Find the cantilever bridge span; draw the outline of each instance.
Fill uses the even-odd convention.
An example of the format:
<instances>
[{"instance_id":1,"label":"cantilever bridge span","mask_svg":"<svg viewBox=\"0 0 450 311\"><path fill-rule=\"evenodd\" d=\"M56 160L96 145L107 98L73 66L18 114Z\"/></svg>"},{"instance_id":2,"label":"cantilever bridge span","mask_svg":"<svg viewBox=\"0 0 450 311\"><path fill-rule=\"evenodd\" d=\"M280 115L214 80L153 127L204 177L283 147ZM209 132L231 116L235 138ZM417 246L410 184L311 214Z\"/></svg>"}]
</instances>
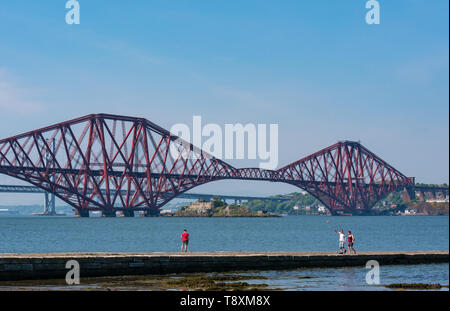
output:
<instances>
[{"instance_id":1,"label":"cantilever bridge span","mask_svg":"<svg viewBox=\"0 0 450 311\"><path fill-rule=\"evenodd\" d=\"M73 206L80 216L88 216L88 210L101 210L106 215L113 215L118 210L130 216L136 211L144 211L149 215L155 215L162 206L179 195L199 185L214 181L227 179L256 180L287 183L302 188L317 198L333 213L363 213L369 211L377 201L393 191L404 189L412 191L414 187L414 179L406 176L357 142L346 141L337 143L277 170L264 170L256 168L236 168L198 148L145 119L104 114L93 114L0 140L0 173L26 181L51 193ZM175 156L171 149L177 151Z\"/></svg>"}]
</instances>

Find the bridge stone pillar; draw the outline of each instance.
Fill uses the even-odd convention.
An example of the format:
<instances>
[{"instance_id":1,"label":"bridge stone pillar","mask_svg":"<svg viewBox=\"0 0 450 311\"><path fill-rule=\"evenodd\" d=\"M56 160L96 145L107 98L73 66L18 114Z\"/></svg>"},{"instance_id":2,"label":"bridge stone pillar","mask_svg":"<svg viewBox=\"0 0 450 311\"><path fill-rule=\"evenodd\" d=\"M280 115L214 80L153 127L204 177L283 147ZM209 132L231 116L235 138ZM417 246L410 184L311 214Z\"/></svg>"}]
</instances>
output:
<instances>
[{"instance_id":1,"label":"bridge stone pillar","mask_svg":"<svg viewBox=\"0 0 450 311\"><path fill-rule=\"evenodd\" d=\"M83 209L74 209L75 217L89 217L89 210Z\"/></svg>"},{"instance_id":2,"label":"bridge stone pillar","mask_svg":"<svg viewBox=\"0 0 450 311\"><path fill-rule=\"evenodd\" d=\"M434 191L430 191L430 199L435 200L436 200L436 192Z\"/></svg>"},{"instance_id":3,"label":"bridge stone pillar","mask_svg":"<svg viewBox=\"0 0 450 311\"><path fill-rule=\"evenodd\" d=\"M102 217L116 217L116 211L114 210L110 211L112 210L106 210L102 211Z\"/></svg>"},{"instance_id":4,"label":"bridge stone pillar","mask_svg":"<svg viewBox=\"0 0 450 311\"><path fill-rule=\"evenodd\" d=\"M426 201L425 200L425 196L423 191L419 191L419 200L422 202Z\"/></svg>"},{"instance_id":5,"label":"bridge stone pillar","mask_svg":"<svg viewBox=\"0 0 450 311\"><path fill-rule=\"evenodd\" d=\"M160 215L160 211L158 210L146 210L145 212L144 210L143 216L146 217L159 217Z\"/></svg>"},{"instance_id":6,"label":"bridge stone pillar","mask_svg":"<svg viewBox=\"0 0 450 311\"><path fill-rule=\"evenodd\" d=\"M44 193L44 210L43 214L46 215L52 216L56 215L55 200L55 195L46 191Z\"/></svg>"},{"instance_id":7,"label":"bridge stone pillar","mask_svg":"<svg viewBox=\"0 0 450 311\"><path fill-rule=\"evenodd\" d=\"M410 201L415 199L415 191L411 188L404 188L403 193L403 202L406 203L410 202Z\"/></svg>"},{"instance_id":8,"label":"bridge stone pillar","mask_svg":"<svg viewBox=\"0 0 450 311\"><path fill-rule=\"evenodd\" d=\"M132 210L124 210L120 212L120 216L123 217L134 217L134 211Z\"/></svg>"}]
</instances>

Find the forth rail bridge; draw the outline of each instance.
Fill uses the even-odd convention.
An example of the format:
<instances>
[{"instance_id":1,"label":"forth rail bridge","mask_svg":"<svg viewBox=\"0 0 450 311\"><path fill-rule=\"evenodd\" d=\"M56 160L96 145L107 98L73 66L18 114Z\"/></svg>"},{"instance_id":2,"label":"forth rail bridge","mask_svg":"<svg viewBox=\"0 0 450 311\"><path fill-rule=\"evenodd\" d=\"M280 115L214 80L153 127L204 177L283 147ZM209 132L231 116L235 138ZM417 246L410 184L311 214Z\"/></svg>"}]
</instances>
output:
<instances>
[{"instance_id":1,"label":"forth rail bridge","mask_svg":"<svg viewBox=\"0 0 450 311\"><path fill-rule=\"evenodd\" d=\"M296 186L308 192L322 202L332 214L367 214L376 203L393 191L404 190L404 198L409 200L415 197L416 192L448 193L448 187L420 187L415 184L414 178L406 176L357 142L347 141L339 142L277 170L265 170L257 168L236 168L181 139L146 119L105 114L92 114L86 116L0 140L0 173L25 181L61 199L74 207L77 216L88 217L90 211L101 211L104 216L115 216L117 211L131 218L137 211L143 211L145 216L157 216L161 207L168 202L195 187L209 182L228 179L280 182ZM178 151L178 157L172 157L170 147Z\"/></svg>"}]
</instances>

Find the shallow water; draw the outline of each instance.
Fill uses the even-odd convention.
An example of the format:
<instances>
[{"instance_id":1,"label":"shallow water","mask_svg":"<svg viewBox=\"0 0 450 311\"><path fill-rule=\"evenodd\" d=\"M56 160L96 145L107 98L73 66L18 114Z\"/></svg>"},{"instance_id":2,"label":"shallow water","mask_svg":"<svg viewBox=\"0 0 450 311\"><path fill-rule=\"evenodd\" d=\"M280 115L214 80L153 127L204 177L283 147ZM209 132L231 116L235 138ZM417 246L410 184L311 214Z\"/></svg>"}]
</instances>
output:
<instances>
[{"instance_id":1,"label":"shallow water","mask_svg":"<svg viewBox=\"0 0 450 311\"><path fill-rule=\"evenodd\" d=\"M63 280L28 281L10 282L0 282L0 290L187 290L210 290L210 287L191 287L187 284L179 283L178 286L168 286L164 282L169 280L197 278L206 276L219 282L225 277L236 281L249 283L248 287L239 288L240 290L253 289L295 291L388 291L397 290L384 287L389 284L404 283L412 284L416 283L449 285L449 264L428 264L426 265L412 265L380 266L379 284L367 284L366 275L369 270L363 267L329 268L322 268L270 271L247 271L231 273L204 273L168 275L158 276L153 275L143 276L110 277L96 278L81 278L80 285L66 285ZM442 287L440 291L449 291L448 287Z\"/></svg>"}]
</instances>

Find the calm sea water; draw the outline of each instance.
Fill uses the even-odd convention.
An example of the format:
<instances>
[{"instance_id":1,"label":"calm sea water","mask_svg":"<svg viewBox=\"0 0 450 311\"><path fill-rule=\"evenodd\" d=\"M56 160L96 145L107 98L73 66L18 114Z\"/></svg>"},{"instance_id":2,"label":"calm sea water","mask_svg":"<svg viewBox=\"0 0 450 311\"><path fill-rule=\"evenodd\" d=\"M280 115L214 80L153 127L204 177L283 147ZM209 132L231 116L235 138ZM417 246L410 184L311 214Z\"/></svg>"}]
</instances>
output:
<instances>
[{"instance_id":1,"label":"calm sea water","mask_svg":"<svg viewBox=\"0 0 450 311\"><path fill-rule=\"evenodd\" d=\"M174 218L167 217L151 218L136 217L132 218L113 218L35 217L16 216L14 217L0 217L0 253L71 252L162 252L179 251L180 235L185 227L192 237L189 246L191 251L336 251L338 246L338 235L334 233L333 229L351 230L356 237L355 248L361 251L388 251L449 250L449 217L443 216L432 217L422 216L400 217L355 217L290 216L275 218Z\"/></svg>"},{"instance_id":2,"label":"calm sea water","mask_svg":"<svg viewBox=\"0 0 450 311\"><path fill-rule=\"evenodd\" d=\"M179 251L179 237L185 227L191 235L190 251L336 251L338 246L338 236L332 229L352 230L356 238L355 249L362 251L384 251L449 250L449 217L428 217L424 216L404 217L339 217L293 216L277 218L131 218L115 218L31 217L16 217L0 217L0 253L73 252L153 252ZM267 278L260 281L268 284L270 289L297 290L388 290L383 285L395 283L428 283L448 285L449 275L449 264L431 264L407 266L380 266L380 286L366 285L365 277L368 270L363 267L336 268L299 269L287 271L251 271L238 273L249 275L261 275ZM41 285L24 287L30 289L67 289ZM0 284L0 289L15 289L15 286ZM248 283L258 283L258 280L249 280ZM101 283L87 286L100 287Z\"/></svg>"}]
</instances>

